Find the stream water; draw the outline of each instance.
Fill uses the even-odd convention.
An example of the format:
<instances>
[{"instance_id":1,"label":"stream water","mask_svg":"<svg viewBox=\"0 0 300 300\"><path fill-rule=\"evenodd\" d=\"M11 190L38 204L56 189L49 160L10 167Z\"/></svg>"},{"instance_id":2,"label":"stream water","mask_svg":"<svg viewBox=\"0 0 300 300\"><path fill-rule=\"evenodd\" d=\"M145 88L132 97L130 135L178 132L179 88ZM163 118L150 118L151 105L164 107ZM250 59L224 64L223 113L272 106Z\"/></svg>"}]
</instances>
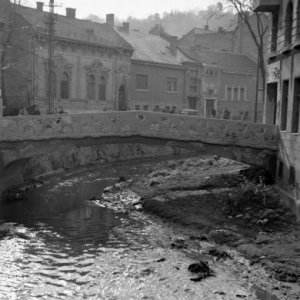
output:
<instances>
[{"instance_id":1,"label":"stream water","mask_svg":"<svg viewBox=\"0 0 300 300\"><path fill-rule=\"evenodd\" d=\"M239 273L230 269L229 265L211 262L217 275L197 284L189 280L192 274L188 274L187 267L193 260L183 252L170 248L170 231L161 223L140 212L120 213L94 205L87 199L99 194L105 187L114 183L121 176L128 178L136 176L148 171L154 163L150 161L118 163L101 167L97 170L84 171L54 180L27 194L27 200L18 202L0 204L0 224L2 230L6 229L15 233L13 237L0 240L0 299L150 299L212 299L274 299L265 297L259 298Z\"/></svg>"}]
</instances>

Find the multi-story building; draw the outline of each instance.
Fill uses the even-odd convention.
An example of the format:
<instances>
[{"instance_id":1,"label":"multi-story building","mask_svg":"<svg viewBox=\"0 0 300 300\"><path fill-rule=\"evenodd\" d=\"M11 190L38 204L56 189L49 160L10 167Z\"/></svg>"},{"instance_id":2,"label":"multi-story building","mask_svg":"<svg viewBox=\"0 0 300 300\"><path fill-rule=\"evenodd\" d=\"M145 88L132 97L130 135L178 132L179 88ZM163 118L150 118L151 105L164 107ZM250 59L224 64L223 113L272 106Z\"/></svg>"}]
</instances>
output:
<instances>
[{"instance_id":1,"label":"multi-story building","mask_svg":"<svg viewBox=\"0 0 300 300\"><path fill-rule=\"evenodd\" d=\"M6 14L3 26L7 37L11 35L4 63L2 75L5 104L8 111L32 104L37 104L42 111L47 109L48 93L48 85L51 85L54 107L61 107L72 112L86 110L127 109L130 90L130 73L132 48L114 29L114 15L107 15L106 25L76 18L76 10L72 8L66 8L66 15L55 15L55 28L52 46L54 51L53 59L50 68L48 56L49 44L48 40L49 18L49 13L44 11L43 2L37 2L36 9L13 4L8 1L1 1L1 14ZM2 47L6 47L5 38L2 42Z\"/></svg>"},{"instance_id":2,"label":"multi-story building","mask_svg":"<svg viewBox=\"0 0 300 300\"><path fill-rule=\"evenodd\" d=\"M183 66L177 52L177 37L169 37L168 41L158 35L150 33L142 29L131 29L130 24L126 22L118 30L124 39L131 44L134 49L131 68L131 96L129 105L131 109L142 110L173 112L179 111L186 107L185 100L185 83L186 67Z\"/></svg>"},{"instance_id":3,"label":"multi-story building","mask_svg":"<svg viewBox=\"0 0 300 300\"><path fill-rule=\"evenodd\" d=\"M216 51L204 49L197 47L189 47L179 46L180 51L184 53L190 60L197 64L193 70L191 62L184 62L185 65L189 66L189 71L187 81L186 93L190 104L190 108L195 108L200 111L201 115L208 117L226 118L236 120L241 120L250 121L254 119L256 92L256 65L249 57L224 51ZM257 105L258 121L262 121L262 114L263 108L262 97L259 97ZM194 96L193 92L198 92ZM198 82L198 90L196 85Z\"/></svg>"},{"instance_id":4,"label":"multi-story building","mask_svg":"<svg viewBox=\"0 0 300 300\"><path fill-rule=\"evenodd\" d=\"M266 93L267 92L264 113L264 122L268 124L275 124L279 126L281 138L281 142L278 155L277 168L277 183L284 197L292 207L299 217L300 215L300 47L300 0L256 0L254 6L255 11L262 12L269 12L271 17L271 31L269 47L268 74Z\"/></svg>"}]
</instances>

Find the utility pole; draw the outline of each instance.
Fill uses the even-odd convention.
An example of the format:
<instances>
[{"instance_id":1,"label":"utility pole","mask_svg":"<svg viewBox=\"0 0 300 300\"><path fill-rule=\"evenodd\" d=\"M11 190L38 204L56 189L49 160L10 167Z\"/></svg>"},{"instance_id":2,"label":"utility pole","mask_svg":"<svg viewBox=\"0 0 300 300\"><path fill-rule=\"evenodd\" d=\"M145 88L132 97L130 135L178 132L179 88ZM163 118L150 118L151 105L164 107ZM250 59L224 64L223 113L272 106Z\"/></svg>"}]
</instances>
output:
<instances>
[{"instance_id":1,"label":"utility pole","mask_svg":"<svg viewBox=\"0 0 300 300\"><path fill-rule=\"evenodd\" d=\"M53 114L54 112L54 92L53 88L54 88L53 84L54 80L53 76L54 72L54 60L53 62L54 54L54 39L55 27L54 0L50 0L49 5L49 12L46 24L48 28L48 86L47 97L48 95L47 104L47 113L49 114Z\"/></svg>"}]
</instances>

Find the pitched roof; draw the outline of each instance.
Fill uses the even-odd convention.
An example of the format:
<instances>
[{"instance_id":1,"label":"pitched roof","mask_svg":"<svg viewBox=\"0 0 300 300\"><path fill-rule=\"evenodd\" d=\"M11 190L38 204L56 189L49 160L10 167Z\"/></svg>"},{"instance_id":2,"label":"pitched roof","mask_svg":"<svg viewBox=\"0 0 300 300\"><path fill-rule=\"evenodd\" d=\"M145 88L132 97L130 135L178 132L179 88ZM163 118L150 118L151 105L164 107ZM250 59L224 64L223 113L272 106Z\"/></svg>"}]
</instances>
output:
<instances>
[{"instance_id":1,"label":"pitched roof","mask_svg":"<svg viewBox=\"0 0 300 300\"><path fill-rule=\"evenodd\" d=\"M255 73L257 65L248 56L229 52L222 52L207 50L199 50L188 48L189 47L179 46L180 50L186 55L190 58L198 62L205 64L209 66L214 66L220 68L226 72L241 73L241 74L246 73Z\"/></svg>"},{"instance_id":2,"label":"pitched roof","mask_svg":"<svg viewBox=\"0 0 300 300\"><path fill-rule=\"evenodd\" d=\"M140 29L130 29L129 33L121 32L120 33L124 39L125 39L131 44L134 49L134 53L133 54L132 59L150 62L166 64L178 65L182 66L179 58L171 54L169 48L169 42L162 38L156 35L151 34L144 30Z\"/></svg>"},{"instance_id":3,"label":"pitched roof","mask_svg":"<svg viewBox=\"0 0 300 300\"><path fill-rule=\"evenodd\" d=\"M94 44L105 47L114 48L121 48L129 50L132 50L132 47L110 26L106 24L102 24L90 21L67 17L62 15L56 15L55 32L55 36L61 38ZM18 5L16 5L16 12L22 15L27 22L32 25L33 29L38 31L47 32L45 23L48 13L46 12L31 8Z\"/></svg>"}]
</instances>

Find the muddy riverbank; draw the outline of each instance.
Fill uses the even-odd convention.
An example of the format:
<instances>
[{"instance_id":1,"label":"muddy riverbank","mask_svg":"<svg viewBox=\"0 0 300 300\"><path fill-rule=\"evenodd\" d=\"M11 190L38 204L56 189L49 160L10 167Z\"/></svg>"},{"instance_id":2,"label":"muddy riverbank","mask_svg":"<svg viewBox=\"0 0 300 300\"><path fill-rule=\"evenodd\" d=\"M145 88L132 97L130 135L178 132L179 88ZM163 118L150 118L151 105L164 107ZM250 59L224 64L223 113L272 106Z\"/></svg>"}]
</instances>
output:
<instances>
[{"instance_id":1,"label":"muddy riverbank","mask_svg":"<svg viewBox=\"0 0 300 300\"><path fill-rule=\"evenodd\" d=\"M248 260L251 267L248 276L250 281L256 281L263 286L268 286L268 290L278 295L278 299L300 299L300 227L291 213L280 202L276 191L272 185L265 185L271 181L267 174L260 170L254 172L240 171L248 169L245 165L216 157L207 157L168 161L159 164L142 177L138 178L130 185L130 189L141 196L144 210L176 226L178 230L186 233L185 240L197 244L206 241L214 244L217 250L217 258L219 250L233 251L240 254ZM204 256L210 251L206 249L197 253ZM261 271L266 273L262 275L258 275Z\"/></svg>"}]
</instances>

